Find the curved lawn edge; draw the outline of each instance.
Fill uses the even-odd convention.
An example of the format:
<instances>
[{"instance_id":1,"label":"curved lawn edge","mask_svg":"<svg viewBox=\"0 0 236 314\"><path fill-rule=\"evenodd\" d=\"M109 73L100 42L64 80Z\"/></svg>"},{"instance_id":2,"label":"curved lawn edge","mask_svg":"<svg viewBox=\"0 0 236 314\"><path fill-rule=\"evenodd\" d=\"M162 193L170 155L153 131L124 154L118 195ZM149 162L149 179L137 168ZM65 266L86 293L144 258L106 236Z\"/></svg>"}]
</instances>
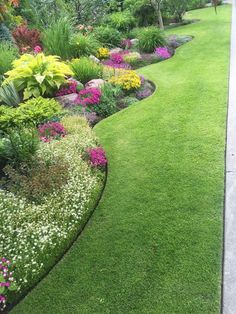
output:
<instances>
[{"instance_id":1,"label":"curved lawn edge","mask_svg":"<svg viewBox=\"0 0 236 314\"><path fill-rule=\"evenodd\" d=\"M194 74L198 73L198 86L188 76L186 83L184 74L189 74L188 68L181 74L183 57L190 57L197 45L215 45L208 40L217 33L215 29L216 16L210 16L210 22L206 23L209 11L202 10L205 20L194 30L200 32L196 43L185 49L178 52L174 62L170 60L167 66L163 64L148 66L141 70L143 74L155 69L156 73L151 72L150 79L157 81L156 74L162 72L161 89L168 90L167 79L169 74L176 70L171 82L175 82L174 97L155 92L152 96L105 120L96 126L96 133L101 136L101 141L109 151L109 180L103 200L93 218L93 223L86 231L86 235L71 253L69 259L63 263L14 312L19 313L29 313L31 309L38 305L38 312L49 309L52 313L56 313L61 309L67 311L80 311L84 313L104 313L108 310L115 313L119 310L123 313L154 313L157 308L162 313L181 313L217 312L219 308L219 259L220 254L222 189L222 164L225 105L227 56L228 38L217 38L217 43L221 44L219 54L213 51L211 58L207 58L207 72L203 64L195 69ZM153 181L157 195L156 199L148 189L149 178L159 174L158 180ZM224 18L228 18L227 12L222 18L223 8L221 12L218 32L222 28L229 34ZM191 129L183 133L183 138L175 136L180 124ZM155 156L144 151L153 144ZM66 280L71 275L77 275L79 280L71 282ZM202 89L200 95L190 93L197 87ZM129 168L134 164L137 170L131 174ZM148 130L143 127L145 122L154 129ZM198 141L194 144L185 142L193 138ZM144 159L134 160L138 152ZM203 51L199 51L198 62L204 55ZM215 68L214 79L208 73ZM184 81L180 84L173 79L180 78ZM172 188L175 193L171 193L172 199L167 198ZM50 296L59 296L55 303ZM65 297L58 284L67 292ZM147 105L151 105L152 113L148 112ZM216 91L220 94L217 99L213 96ZM185 96L186 92L190 92L188 102ZM186 152L184 144L191 146ZM197 133L196 135L190 127L190 123ZM132 191L131 180L136 187ZM167 128L168 122L172 126L171 130ZM165 175L172 180L165 181ZM128 118L129 114L133 114L133 119ZM208 186L205 191L201 184ZM191 164L184 163L188 158ZM181 168L174 172L177 165ZM183 157L177 162L177 156ZM219 61L219 68L214 64ZM173 143L167 141L174 138ZM182 203L178 205L178 197ZM208 30L206 34L204 23ZM181 115L186 109L185 116ZM154 139L158 134L158 141ZM198 107L192 106L196 103ZM75 262L81 259L80 263Z\"/></svg>"},{"instance_id":2,"label":"curved lawn edge","mask_svg":"<svg viewBox=\"0 0 236 314\"><path fill-rule=\"evenodd\" d=\"M96 195L91 202L92 203L90 207L91 209L87 211L85 215L83 216L82 221L78 229L78 232L70 237L70 241L68 241L68 244L60 255L55 260L50 267L48 267L47 271L43 274L42 275L36 283L35 283L29 288L24 291L16 301L6 306L6 308L0 313L6 314L10 311L22 301L23 301L26 296L37 287L39 283L47 277L50 273L56 267L58 263L60 263L70 250L77 241L82 235L91 218L96 210L103 196L107 181L108 171L108 163L105 168L104 175L104 177L101 183L102 184L97 187Z\"/></svg>"}]
</instances>

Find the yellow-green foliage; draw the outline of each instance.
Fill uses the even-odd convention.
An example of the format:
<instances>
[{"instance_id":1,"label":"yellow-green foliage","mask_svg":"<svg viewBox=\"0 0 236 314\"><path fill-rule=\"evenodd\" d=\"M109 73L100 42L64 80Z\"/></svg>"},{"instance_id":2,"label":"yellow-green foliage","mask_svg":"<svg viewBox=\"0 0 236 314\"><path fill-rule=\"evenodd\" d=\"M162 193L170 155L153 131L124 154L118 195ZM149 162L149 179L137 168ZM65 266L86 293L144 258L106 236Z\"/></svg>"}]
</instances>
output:
<instances>
[{"instance_id":1,"label":"yellow-green foliage","mask_svg":"<svg viewBox=\"0 0 236 314\"><path fill-rule=\"evenodd\" d=\"M119 70L121 71L117 71L117 75L113 76L109 81L110 82L121 87L123 89L129 91L135 89L137 89L141 87L141 80L139 76L135 71L131 70Z\"/></svg>"},{"instance_id":2,"label":"yellow-green foliage","mask_svg":"<svg viewBox=\"0 0 236 314\"><path fill-rule=\"evenodd\" d=\"M24 99L28 99L31 97L38 97L41 95L51 95L55 90L59 89L62 84L65 83L67 75L71 75L73 74L70 68L64 63L60 61L59 57L55 56L46 56L42 53L36 55L26 54L22 55L21 57L13 62L13 70L7 72L6 74L8 77L5 82L13 81L18 91L24 91Z\"/></svg>"},{"instance_id":3,"label":"yellow-green foliage","mask_svg":"<svg viewBox=\"0 0 236 314\"><path fill-rule=\"evenodd\" d=\"M15 108L7 106L0 106L0 129L5 131L12 128L30 125L37 125L41 123L46 120L50 119L58 115L63 111L60 105L56 100L52 99L48 99L41 97L37 98L33 98L22 104L21 103L19 107Z\"/></svg>"}]
</instances>

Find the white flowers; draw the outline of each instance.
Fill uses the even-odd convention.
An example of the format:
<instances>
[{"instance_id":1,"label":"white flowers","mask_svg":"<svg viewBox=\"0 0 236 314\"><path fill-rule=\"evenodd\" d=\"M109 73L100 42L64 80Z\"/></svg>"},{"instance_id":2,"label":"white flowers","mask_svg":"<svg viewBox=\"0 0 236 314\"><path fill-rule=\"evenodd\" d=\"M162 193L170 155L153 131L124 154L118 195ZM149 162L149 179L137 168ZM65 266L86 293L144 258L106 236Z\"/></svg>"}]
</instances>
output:
<instances>
[{"instance_id":1,"label":"white flowers","mask_svg":"<svg viewBox=\"0 0 236 314\"><path fill-rule=\"evenodd\" d=\"M83 160L82 155L84 149L96 146L96 140L90 129L81 117L70 117L64 119L63 123L69 134L64 138L59 141L53 141L50 143L42 143L38 156L44 160L53 160L59 158L66 161L69 166L69 174L67 183L59 190L55 190L50 194L46 196L40 204L36 204L27 200L26 198L21 198L5 190L0 190L0 256L4 256L11 260L16 266L15 273L15 277L18 287L23 288L27 285L33 284L62 253L65 248L75 235L81 223L81 219L87 211L91 210L91 202L102 183L103 176L98 169L93 169Z\"/></svg>"}]
</instances>

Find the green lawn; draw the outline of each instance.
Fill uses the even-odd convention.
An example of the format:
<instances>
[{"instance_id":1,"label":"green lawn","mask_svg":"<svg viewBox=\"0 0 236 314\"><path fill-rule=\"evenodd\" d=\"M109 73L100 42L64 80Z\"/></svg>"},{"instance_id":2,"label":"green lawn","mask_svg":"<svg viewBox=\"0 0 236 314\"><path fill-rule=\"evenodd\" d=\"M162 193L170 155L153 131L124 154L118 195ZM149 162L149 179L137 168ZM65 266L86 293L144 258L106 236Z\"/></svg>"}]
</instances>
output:
<instances>
[{"instance_id":1,"label":"green lawn","mask_svg":"<svg viewBox=\"0 0 236 314\"><path fill-rule=\"evenodd\" d=\"M12 313L46 313L113 314L142 313L155 314L220 313L220 303L224 180L224 157L227 102L231 6L221 6L216 16L212 8L194 11L189 15L193 18L200 18L201 22L175 29L170 32L196 36L193 41L180 48L173 59L144 68L139 71L158 85L158 91L149 98L101 122L95 130L107 152L109 159L109 172L107 185L101 203L83 234L62 261L54 269L15 309Z\"/></svg>"}]
</instances>

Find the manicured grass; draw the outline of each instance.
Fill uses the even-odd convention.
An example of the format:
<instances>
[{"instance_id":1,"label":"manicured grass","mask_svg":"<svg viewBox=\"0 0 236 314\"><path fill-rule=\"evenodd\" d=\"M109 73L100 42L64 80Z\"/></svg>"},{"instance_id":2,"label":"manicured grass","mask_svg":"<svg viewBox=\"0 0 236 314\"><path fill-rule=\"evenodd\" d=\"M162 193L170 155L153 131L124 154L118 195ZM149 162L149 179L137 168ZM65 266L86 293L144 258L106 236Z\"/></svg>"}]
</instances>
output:
<instances>
[{"instance_id":1,"label":"manicured grass","mask_svg":"<svg viewBox=\"0 0 236 314\"><path fill-rule=\"evenodd\" d=\"M178 50L176 56L170 60L144 68L140 72L158 84L158 91L151 97L101 122L96 128L96 132L107 151L109 159L109 175L106 189L101 203L83 234L63 260L13 312L18 314L23 313L89 313L145 313L152 314L220 313L220 301L224 180L224 158L228 79L230 19L231 6L221 6L216 16L212 8L191 12L190 17L201 19L201 22L170 31L195 36L194 40Z\"/></svg>"}]
</instances>

